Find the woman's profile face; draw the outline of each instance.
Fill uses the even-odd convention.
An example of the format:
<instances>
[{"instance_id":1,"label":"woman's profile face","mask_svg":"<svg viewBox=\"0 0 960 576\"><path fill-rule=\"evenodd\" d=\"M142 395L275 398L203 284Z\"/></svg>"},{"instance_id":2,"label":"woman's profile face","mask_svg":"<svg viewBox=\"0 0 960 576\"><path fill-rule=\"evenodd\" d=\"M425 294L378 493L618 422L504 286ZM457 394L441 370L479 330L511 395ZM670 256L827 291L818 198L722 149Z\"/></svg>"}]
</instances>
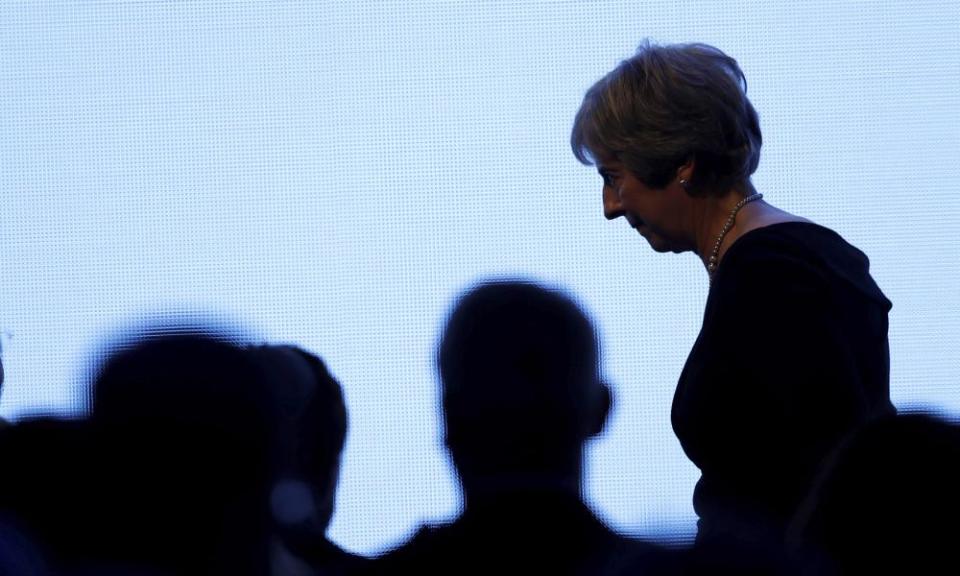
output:
<instances>
[{"instance_id":1,"label":"woman's profile face","mask_svg":"<svg viewBox=\"0 0 960 576\"><path fill-rule=\"evenodd\" d=\"M643 183L618 160L611 158L597 160L598 171L603 179L603 207L605 218L612 220L622 217L658 252L682 252L693 250L694 246L686 231L688 205L686 192L674 181L663 189L650 188Z\"/></svg>"}]
</instances>

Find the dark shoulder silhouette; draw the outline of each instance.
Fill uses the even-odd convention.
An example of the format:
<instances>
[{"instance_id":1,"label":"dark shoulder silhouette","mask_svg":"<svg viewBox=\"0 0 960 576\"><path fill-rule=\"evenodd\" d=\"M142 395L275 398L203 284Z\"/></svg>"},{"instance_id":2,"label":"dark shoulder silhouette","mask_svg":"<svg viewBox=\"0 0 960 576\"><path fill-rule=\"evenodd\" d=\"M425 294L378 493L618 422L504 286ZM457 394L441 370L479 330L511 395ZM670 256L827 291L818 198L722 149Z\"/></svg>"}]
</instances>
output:
<instances>
[{"instance_id":1,"label":"dark shoulder silhouette","mask_svg":"<svg viewBox=\"0 0 960 576\"><path fill-rule=\"evenodd\" d=\"M956 564L956 519L960 513L960 426L937 417L923 414L903 414L873 422L851 435L833 454L790 530L793 543L820 560L818 572L844 574L917 573L937 573Z\"/></svg>"}]
</instances>

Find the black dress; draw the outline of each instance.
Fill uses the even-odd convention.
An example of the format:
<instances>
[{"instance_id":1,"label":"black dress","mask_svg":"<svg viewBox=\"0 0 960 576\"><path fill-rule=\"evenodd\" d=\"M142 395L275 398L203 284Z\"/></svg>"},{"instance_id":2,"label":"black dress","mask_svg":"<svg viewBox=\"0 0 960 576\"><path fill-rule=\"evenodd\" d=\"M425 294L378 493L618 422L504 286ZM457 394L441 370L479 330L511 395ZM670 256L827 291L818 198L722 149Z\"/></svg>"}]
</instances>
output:
<instances>
[{"instance_id":1,"label":"black dress","mask_svg":"<svg viewBox=\"0 0 960 576\"><path fill-rule=\"evenodd\" d=\"M779 537L808 490L821 461L849 431L874 418L895 413L889 394L888 312L892 306L870 276L868 258L831 230L815 224L791 222L756 229L743 235L730 247L716 273L706 305L702 329L683 370L674 397L671 422L685 452L702 473L694 493L694 507L699 517L698 542L712 535Z\"/></svg>"}]
</instances>

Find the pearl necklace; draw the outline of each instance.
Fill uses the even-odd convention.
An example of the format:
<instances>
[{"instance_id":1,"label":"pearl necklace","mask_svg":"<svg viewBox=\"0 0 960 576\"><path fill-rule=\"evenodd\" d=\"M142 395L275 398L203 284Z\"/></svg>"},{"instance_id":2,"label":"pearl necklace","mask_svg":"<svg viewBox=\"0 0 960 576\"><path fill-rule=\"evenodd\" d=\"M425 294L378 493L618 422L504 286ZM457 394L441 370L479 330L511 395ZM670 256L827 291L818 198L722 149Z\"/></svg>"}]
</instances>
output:
<instances>
[{"instance_id":1,"label":"pearl necklace","mask_svg":"<svg viewBox=\"0 0 960 576\"><path fill-rule=\"evenodd\" d=\"M718 258L721 245L725 237L733 225L737 214L743 206L749 203L763 198L762 193L754 193L745 197L738 202L731 212L715 242L712 252L707 264L707 270L711 284L719 263Z\"/></svg>"}]
</instances>

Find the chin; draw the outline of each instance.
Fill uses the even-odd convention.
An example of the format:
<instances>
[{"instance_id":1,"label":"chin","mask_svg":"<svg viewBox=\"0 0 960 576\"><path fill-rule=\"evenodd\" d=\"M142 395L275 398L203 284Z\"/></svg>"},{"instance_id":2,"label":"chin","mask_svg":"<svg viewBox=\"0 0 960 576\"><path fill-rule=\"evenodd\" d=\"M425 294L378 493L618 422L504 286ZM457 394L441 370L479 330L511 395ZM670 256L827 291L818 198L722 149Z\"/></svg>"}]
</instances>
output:
<instances>
[{"instance_id":1,"label":"chin","mask_svg":"<svg viewBox=\"0 0 960 576\"><path fill-rule=\"evenodd\" d=\"M676 246L659 238L648 239L649 246L656 252L661 253L666 253L670 252L674 253L678 253L682 251Z\"/></svg>"},{"instance_id":2,"label":"chin","mask_svg":"<svg viewBox=\"0 0 960 576\"><path fill-rule=\"evenodd\" d=\"M670 240L658 235L653 235L649 237L645 237L649 245L655 252L662 253L675 253L677 254L690 251L692 248L682 243Z\"/></svg>"}]
</instances>

